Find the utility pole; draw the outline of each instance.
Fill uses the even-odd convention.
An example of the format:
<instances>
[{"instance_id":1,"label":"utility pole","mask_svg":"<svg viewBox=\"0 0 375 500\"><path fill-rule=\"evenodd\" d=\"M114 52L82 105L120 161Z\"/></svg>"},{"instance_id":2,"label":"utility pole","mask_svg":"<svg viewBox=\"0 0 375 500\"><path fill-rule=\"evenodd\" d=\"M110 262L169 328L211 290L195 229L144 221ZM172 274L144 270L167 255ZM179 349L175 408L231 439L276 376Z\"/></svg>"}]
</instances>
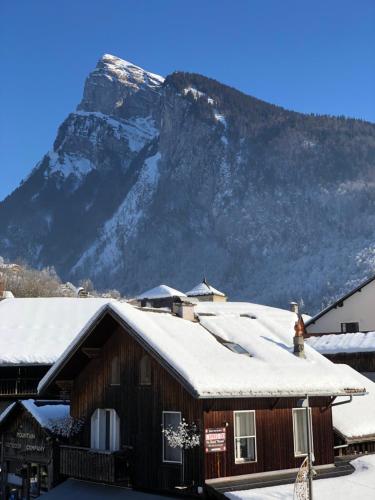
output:
<instances>
[{"instance_id":1,"label":"utility pole","mask_svg":"<svg viewBox=\"0 0 375 500\"><path fill-rule=\"evenodd\" d=\"M313 500L313 484L312 486L313 478L312 455L313 455L312 451L311 432L311 414L309 404L309 397L310 396L306 395L306 414L307 436L307 441L308 463L308 476L309 496L309 500Z\"/></svg>"}]
</instances>

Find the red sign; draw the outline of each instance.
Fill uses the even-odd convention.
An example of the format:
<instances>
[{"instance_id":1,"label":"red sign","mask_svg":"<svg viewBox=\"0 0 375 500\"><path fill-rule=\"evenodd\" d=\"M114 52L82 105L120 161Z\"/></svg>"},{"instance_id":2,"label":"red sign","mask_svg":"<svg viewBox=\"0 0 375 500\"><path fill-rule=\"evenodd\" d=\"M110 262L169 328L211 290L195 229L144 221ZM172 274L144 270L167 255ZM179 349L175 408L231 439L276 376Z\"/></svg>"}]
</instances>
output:
<instances>
[{"instance_id":1,"label":"red sign","mask_svg":"<svg viewBox=\"0 0 375 500\"><path fill-rule=\"evenodd\" d=\"M226 427L222 428L211 428L205 429L205 452L207 453L218 452L222 452L226 451Z\"/></svg>"}]
</instances>

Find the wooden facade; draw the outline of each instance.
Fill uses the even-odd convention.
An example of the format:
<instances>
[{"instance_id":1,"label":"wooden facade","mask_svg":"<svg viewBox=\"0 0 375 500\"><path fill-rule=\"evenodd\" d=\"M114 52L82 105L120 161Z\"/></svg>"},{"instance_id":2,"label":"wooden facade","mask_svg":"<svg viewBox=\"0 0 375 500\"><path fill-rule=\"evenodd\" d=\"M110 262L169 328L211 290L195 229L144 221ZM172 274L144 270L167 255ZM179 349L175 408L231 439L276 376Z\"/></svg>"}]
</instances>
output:
<instances>
[{"instance_id":1,"label":"wooden facade","mask_svg":"<svg viewBox=\"0 0 375 500\"><path fill-rule=\"evenodd\" d=\"M170 490L181 483L181 464L163 462L163 448L162 417L163 411L179 411L187 422L196 424L201 435L201 445L186 452L184 471L186 483L194 487L203 486L208 479L298 468L303 459L294 457L292 409L297 406L297 400L292 398L233 398L201 399L193 396L176 377L171 375L162 365L159 360L149 354L146 346L142 346L108 311L98 322L89 335L60 371L56 383L61 387L71 387L71 416L85 420L80 439L62 451L64 463L69 462L69 470L63 467L62 472L67 476L87 479L105 477L111 473L113 482L122 482L116 479L116 473L109 470L113 466L103 462L104 471L98 471L98 461L93 460L90 471L82 472L82 456L90 452L90 417L97 408L115 409L120 419L120 450L115 455L123 458L122 479L137 488L159 490ZM313 428L316 465L330 464L334 463L332 421L330 398L311 398ZM257 462L236 464L234 458L233 413L237 410L256 410ZM225 452L205 453L202 441L206 428L225 427L227 448ZM152 376L150 385L140 385L140 365L144 355L150 355ZM120 362L120 384L111 385L112 361L115 356ZM77 452L77 444L83 451Z\"/></svg>"},{"instance_id":2,"label":"wooden facade","mask_svg":"<svg viewBox=\"0 0 375 500\"><path fill-rule=\"evenodd\" d=\"M59 453L56 439L35 420L27 410L19 405L5 418L0 428L0 452L1 462L0 485L1 498L7 498L11 492L18 492L16 498L28 498L37 496L44 491L48 491L58 482L59 472Z\"/></svg>"},{"instance_id":3,"label":"wooden facade","mask_svg":"<svg viewBox=\"0 0 375 500\"><path fill-rule=\"evenodd\" d=\"M30 365L23 364L25 365L14 365L0 366L0 400L15 400L36 397L37 393L37 388L40 381L47 372L51 366L50 364Z\"/></svg>"}]
</instances>

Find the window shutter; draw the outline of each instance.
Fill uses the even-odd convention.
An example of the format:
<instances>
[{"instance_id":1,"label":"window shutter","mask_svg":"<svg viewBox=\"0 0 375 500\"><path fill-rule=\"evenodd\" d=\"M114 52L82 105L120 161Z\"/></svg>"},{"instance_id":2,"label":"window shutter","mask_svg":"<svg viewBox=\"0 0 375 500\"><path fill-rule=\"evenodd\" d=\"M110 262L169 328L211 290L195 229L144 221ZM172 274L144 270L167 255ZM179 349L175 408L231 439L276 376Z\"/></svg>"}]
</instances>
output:
<instances>
[{"instance_id":1,"label":"window shutter","mask_svg":"<svg viewBox=\"0 0 375 500\"><path fill-rule=\"evenodd\" d=\"M118 451L120 448L120 419L116 411L115 410L111 410L111 435L110 439L111 447L111 451Z\"/></svg>"},{"instance_id":2,"label":"window shutter","mask_svg":"<svg viewBox=\"0 0 375 500\"><path fill-rule=\"evenodd\" d=\"M90 442L91 440L90 445L92 449L98 449L99 447L99 409L95 410L91 417Z\"/></svg>"},{"instance_id":3,"label":"window shutter","mask_svg":"<svg viewBox=\"0 0 375 500\"><path fill-rule=\"evenodd\" d=\"M106 448L106 410L104 409L99 409L98 412L98 426L99 430L98 435L98 449L103 450L107 449Z\"/></svg>"}]
</instances>

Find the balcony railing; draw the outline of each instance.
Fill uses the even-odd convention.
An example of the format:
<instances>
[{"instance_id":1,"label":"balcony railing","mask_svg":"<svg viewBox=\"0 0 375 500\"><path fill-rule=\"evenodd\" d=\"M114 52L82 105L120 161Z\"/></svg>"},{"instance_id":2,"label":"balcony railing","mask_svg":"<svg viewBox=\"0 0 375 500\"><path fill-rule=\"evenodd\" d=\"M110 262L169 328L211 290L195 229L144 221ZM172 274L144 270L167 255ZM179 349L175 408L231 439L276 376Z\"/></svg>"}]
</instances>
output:
<instances>
[{"instance_id":1,"label":"balcony railing","mask_svg":"<svg viewBox=\"0 0 375 500\"><path fill-rule=\"evenodd\" d=\"M7 379L1 378L0 383L0 396L9 396L13 395L22 396L37 395L37 387L40 379L30 378L11 378Z\"/></svg>"},{"instance_id":2,"label":"balcony railing","mask_svg":"<svg viewBox=\"0 0 375 500\"><path fill-rule=\"evenodd\" d=\"M83 447L62 445L60 448L60 473L65 476L80 479L91 480L110 484L123 483L130 484L130 480L131 460L130 451L121 451L117 452L101 451Z\"/></svg>"}]
</instances>

